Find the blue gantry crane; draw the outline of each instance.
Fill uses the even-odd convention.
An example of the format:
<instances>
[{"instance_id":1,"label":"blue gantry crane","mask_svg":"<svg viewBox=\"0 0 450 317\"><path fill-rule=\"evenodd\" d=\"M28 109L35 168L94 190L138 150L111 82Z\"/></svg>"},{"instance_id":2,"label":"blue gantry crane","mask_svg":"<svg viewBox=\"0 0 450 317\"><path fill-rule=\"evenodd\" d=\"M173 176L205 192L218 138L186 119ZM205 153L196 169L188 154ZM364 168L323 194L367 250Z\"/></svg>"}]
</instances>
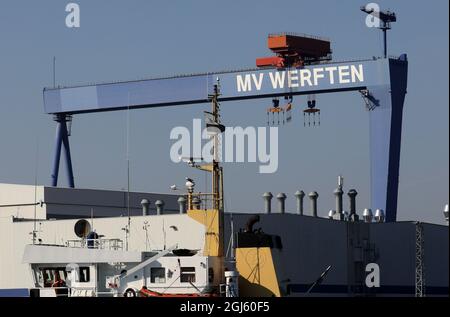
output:
<instances>
[{"instance_id":1,"label":"blue gantry crane","mask_svg":"<svg viewBox=\"0 0 450 317\"><path fill-rule=\"evenodd\" d=\"M52 178L52 186L57 186L61 151L63 144L70 187L75 187L71 158L67 125L73 115L132 109L190 105L209 102L208 95L212 93L216 80L220 80L221 90L220 102L261 98L291 97L297 95L311 95L355 91L362 94L370 115L370 134L371 204L373 208L380 208L386 210L386 221L396 221L403 106L407 87L408 63L406 53L397 58L374 58L365 60L342 62L332 62L325 60L305 63L301 56L296 56L294 65L285 66L281 56L269 60L269 65L258 65L259 68L237 71L210 73L143 80L70 87L47 88L43 91L45 112L53 115L56 122L56 142Z\"/></svg>"}]
</instances>

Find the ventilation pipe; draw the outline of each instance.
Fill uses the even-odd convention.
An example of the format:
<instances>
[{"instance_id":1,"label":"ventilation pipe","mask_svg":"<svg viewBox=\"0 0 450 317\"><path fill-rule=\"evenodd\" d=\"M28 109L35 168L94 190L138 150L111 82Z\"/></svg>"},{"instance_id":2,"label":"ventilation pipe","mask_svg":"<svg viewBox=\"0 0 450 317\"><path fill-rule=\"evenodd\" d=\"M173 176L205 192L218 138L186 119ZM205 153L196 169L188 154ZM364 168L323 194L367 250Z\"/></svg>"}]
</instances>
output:
<instances>
[{"instance_id":1,"label":"ventilation pipe","mask_svg":"<svg viewBox=\"0 0 450 317\"><path fill-rule=\"evenodd\" d=\"M157 200L155 203L157 214L158 215L162 215L164 212L164 201L160 200Z\"/></svg>"},{"instance_id":2,"label":"ventilation pipe","mask_svg":"<svg viewBox=\"0 0 450 317\"><path fill-rule=\"evenodd\" d=\"M349 213L347 211L343 211L342 216L343 220L348 221L349 221L350 217L349 219Z\"/></svg>"},{"instance_id":3,"label":"ventilation pipe","mask_svg":"<svg viewBox=\"0 0 450 317\"><path fill-rule=\"evenodd\" d=\"M271 192L266 192L263 194L264 204L264 211L266 214L270 214L271 212L271 201L273 196Z\"/></svg>"},{"instance_id":4,"label":"ventilation pipe","mask_svg":"<svg viewBox=\"0 0 450 317\"><path fill-rule=\"evenodd\" d=\"M301 215L303 215L303 199L305 195L305 194L302 190L300 191L296 191L294 195L295 195L296 199L297 213Z\"/></svg>"},{"instance_id":5,"label":"ventilation pipe","mask_svg":"<svg viewBox=\"0 0 450 317\"><path fill-rule=\"evenodd\" d=\"M356 212L356 197L358 193L357 192L355 189L350 189L347 195L348 195L349 199L349 205L350 211L349 220L352 221L358 221L359 219L359 217Z\"/></svg>"},{"instance_id":6,"label":"ventilation pipe","mask_svg":"<svg viewBox=\"0 0 450 317\"><path fill-rule=\"evenodd\" d=\"M313 191L314 192L310 192L308 196L309 196L311 205L311 212L312 216L317 217L317 202L318 196L319 196L317 192Z\"/></svg>"},{"instance_id":7,"label":"ventilation pipe","mask_svg":"<svg viewBox=\"0 0 450 317\"><path fill-rule=\"evenodd\" d=\"M449 206L447 203L444 208L443 214L444 214L445 219L447 223L448 226L449 222Z\"/></svg>"},{"instance_id":8,"label":"ventilation pipe","mask_svg":"<svg viewBox=\"0 0 450 317\"><path fill-rule=\"evenodd\" d=\"M334 210L330 210L328 214L328 218L331 219L333 219L336 213L336 211Z\"/></svg>"},{"instance_id":9,"label":"ventilation pipe","mask_svg":"<svg viewBox=\"0 0 450 317\"><path fill-rule=\"evenodd\" d=\"M245 226L245 230L244 232L248 233L252 233L253 231L253 227L256 223L260 221L260 216L258 215L252 215L248 220Z\"/></svg>"},{"instance_id":10,"label":"ventilation pipe","mask_svg":"<svg viewBox=\"0 0 450 317\"><path fill-rule=\"evenodd\" d=\"M179 205L179 213L182 214L186 213L186 198L184 196L180 196L177 201Z\"/></svg>"},{"instance_id":11,"label":"ventilation pipe","mask_svg":"<svg viewBox=\"0 0 450 317\"><path fill-rule=\"evenodd\" d=\"M287 197L285 193L279 193L277 196L278 203L279 207L279 212L280 214L284 214L285 212L285 203L286 197Z\"/></svg>"},{"instance_id":12,"label":"ventilation pipe","mask_svg":"<svg viewBox=\"0 0 450 317\"><path fill-rule=\"evenodd\" d=\"M141 200L142 211L142 215L145 216L149 215L149 210L150 202L149 200L144 198L144 199Z\"/></svg>"},{"instance_id":13,"label":"ventilation pipe","mask_svg":"<svg viewBox=\"0 0 450 317\"><path fill-rule=\"evenodd\" d=\"M363 216L364 222L369 223L371 223L373 219L373 214L371 209L369 208L365 208L363 212Z\"/></svg>"},{"instance_id":14,"label":"ventilation pipe","mask_svg":"<svg viewBox=\"0 0 450 317\"><path fill-rule=\"evenodd\" d=\"M385 220L385 214L383 210L381 209L376 209L375 216L375 221L379 223L384 222Z\"/></svg>"},{"instance_id":15,"label":"ventilation pipe","mask_svg":"<svg viewBox=\"0 0 450 317\"><path fill-rule=\"evenodd\" d=\"M336 219L339 220L344 220L343 205L342 196L343 198L343 191L340 185L338 188L334 190L335 199L336 203Z\"/></svg>"}]
</instances>

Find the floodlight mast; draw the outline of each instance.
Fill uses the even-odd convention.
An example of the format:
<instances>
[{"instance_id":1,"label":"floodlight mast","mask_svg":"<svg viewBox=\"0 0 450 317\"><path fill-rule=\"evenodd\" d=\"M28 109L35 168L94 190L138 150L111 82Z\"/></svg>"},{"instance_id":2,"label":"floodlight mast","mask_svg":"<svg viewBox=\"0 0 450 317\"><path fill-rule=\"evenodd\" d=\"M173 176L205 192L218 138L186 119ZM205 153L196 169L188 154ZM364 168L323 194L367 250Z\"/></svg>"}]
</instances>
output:
<instances>
[{"instance_id":1,"label":"floodlight mast","mask_svg":"<svg viewBox=\"0 0 450 317\"><path fill-rule=\"evenodd\" d=\"M366 6L361 6L360 10L368 14L372 15L380 20L380 24L378 28L382 30L383 32L383 37L384 49L383 54L384 58L387 58L387 30L391 29L391 22L396 22L396 16L395 12L387 11L378 11L373 8L369 8Z\"/></svg>"}]
</instances>

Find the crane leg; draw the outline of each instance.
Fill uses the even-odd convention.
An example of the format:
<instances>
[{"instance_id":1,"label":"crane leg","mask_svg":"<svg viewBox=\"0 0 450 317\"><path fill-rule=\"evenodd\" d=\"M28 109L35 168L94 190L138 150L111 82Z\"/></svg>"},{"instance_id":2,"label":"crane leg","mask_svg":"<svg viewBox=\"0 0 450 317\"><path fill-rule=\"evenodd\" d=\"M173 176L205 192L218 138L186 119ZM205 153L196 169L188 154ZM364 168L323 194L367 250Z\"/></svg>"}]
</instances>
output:
<instances>
[{"instance_id":1,"label":"crane leg","mask_svg":"<svg viewBox=\"0 0 450 317\"><path fill-rule=\"evenodd\" d=\"M398 60L385 60L389 64L391 85L376 86L368 88L378 102L376 107L370 111L370 147L371 191L371 207L374 209L380 208L385 210L387 223L396 221L398 192L401 138L403 106L406 93L407 77L407 69L408 65L405 54Z\"/></svg>"}]
</instances>

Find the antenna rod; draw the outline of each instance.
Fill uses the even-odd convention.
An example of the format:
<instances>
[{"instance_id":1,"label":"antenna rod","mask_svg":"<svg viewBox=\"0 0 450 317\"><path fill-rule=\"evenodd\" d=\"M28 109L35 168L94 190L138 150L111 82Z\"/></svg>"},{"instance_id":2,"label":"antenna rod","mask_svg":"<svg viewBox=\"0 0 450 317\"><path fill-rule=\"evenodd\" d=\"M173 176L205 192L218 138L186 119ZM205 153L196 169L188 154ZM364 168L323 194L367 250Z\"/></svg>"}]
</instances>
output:
<instances>
[{"instance_id":1,"label":"antenna rod","mask_svg":"<svg viewBox=\"0 0 450 317\"><path fill-rule=\"evenodd\" d=\"M130 204L130 165L129 148L130 116L130 95L128 92L128 100L127 121L127 207L128 221L126 233L127 234L126 249L128 252L128 242L130 237L131 225Z\"/></svg>"},{"instance_id":2,"label":"antenna rod","mask_svg":"<svg viewBox=\"0 0 450 317\"><path fill-rule=\"evenodd\" d=\"M37 214L37 188L38 168L39 148L39 141L37 138L36 145L36 157L35 170L34 189L34 208L33 225L32 240L32 244L34 245L36 241L36 224L37 218L36 220Z\"/></svg>"},{"instance_id":3,"label":"antenna rod","mask_svg":"<svg viewBox=\"0 0 450 317\"><path fill-rule=\"evenodd\" d=\"M56 88L56 56L54 56L53 59L53 87Z\"/></svg>"},{"instance_id":4,"label":"antenna rod","mask_svg":"<svg viewBox=\"0 0 450 317\"><path fill-rule=\"evenodd\" d=\"M91 208L91 221L92 231L94 231L94 215L93 217L94 213L93 208Z\"/></svg>"},{"instance_id":5,"label":"antenna rod","mask_svg":"<svg viewBox=\"0 0 450 317\"><path fill-rule=\"evenodd\" d=\"M233 215L231 212L230 218L231 240L231 260L233 264L233 271L235 268L236 261L235 256L235 249L234 232L234 226Z\"/></svg>"}]
</instances>

